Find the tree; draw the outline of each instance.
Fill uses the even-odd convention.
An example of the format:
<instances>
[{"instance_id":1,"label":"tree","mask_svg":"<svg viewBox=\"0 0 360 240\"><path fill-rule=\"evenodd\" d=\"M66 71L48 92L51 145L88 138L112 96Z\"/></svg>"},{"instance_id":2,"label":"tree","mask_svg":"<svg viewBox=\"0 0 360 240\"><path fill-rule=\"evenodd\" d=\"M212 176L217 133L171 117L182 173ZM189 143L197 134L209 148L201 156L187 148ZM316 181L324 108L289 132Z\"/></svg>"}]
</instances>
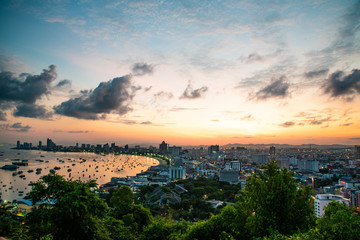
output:
<instances>
[{"instance_id":1,"label":"tree","mask_svg":"<svg viewBox=\"0 0 360 240\"><path fill-rule=\"evenodd\" d=\"M321 239L334 239L340 240L345 239L349 240L354 239L359 239L360 233L360 217L357 212L353 209L348 207L347 205L335 202L330 202L325 209L325 214L320 218L316 222L316 227L314 233L314 238Z\"/></svg>"},{"instance_id":2,"label":"tree","mask_svg":"<svg viewBox=\"0 0 360 240\"><path fill-rule=\"evenodd\" d=\"M117 219L122 220L126 226L130 228L133 232L137 234L141 231L143 227L149 224L152 218L150 211L146 208L139 204L134 204L134 195L130 188L126 186L121 186L113 195L110 200L113 205L115 209L112 211L112 215Z\"/></svg>"},{"instance_id":3,"label":"tree","mask_svg":"<svg viewBox=\"0 0 360 240\"><path fill-rule=\"evenodd\" d=\"M163 240L178 239L187 231L189 223L185 221L175 222L172 220L164 218L158 217L153 220L151 224L145 227L143 232L142 233L139 238L141 240Z\"/></svg>"},{"instance_id":4,"label":"tree","mask_svg":"<svg viewBox=\"0 0 360 240\"><path fill-rule=\"evenodd\" d=\"M31 232L36 239L50 234L56 239L106 239L106 229L102 228L100 221L107 213L108 207L91 189L96 187L97 185L94 181L82 182L78 180L74 181L70 180L66 181L62 176L58 175L54 172L51 172L47 175L43 176L35 183L31 184L32 188L31 192L27 194L26 198L32 200L33 204L38 203L38 206L33 208L31 213L28 214L25 220L26 224L30 226Z\"/></svg>"},{"instance_id":5,"label":"tree","mask_svg":"<svg viewBox=\"0 0 360 240\"><path fill-rule=\"evenodd\" d=\"M246 222L249 217L252 213L251 210L244 208L245 205L242 203L237 203L230 206L225 207L221 213L217 215L214 215L209 219L205 221L200 221L196 222L190 227L188 232L184 235L184 239L236 239L249 239L251 238L249 229L247 227Z\"/></svg>"},{"instance_id":6,"label":"tree","mask_svg":"<svg viewBox=\"0 0 360 240\"><path fill-rule=\"evenodd\" d=\"M304 187L297 183L293 176L293 174L286 169L280 169L274 161L264 167L265 169L263 173L257 173L247 179L245 190L241 192L240 200L245 204L247 209L253 209L253 214L247 220L247 224L253 232L252 235L261 237L271 235L271 233L276 231L285 235L290 235L299 231L302 232L307 231L314 222L313 204L311 196L311 189L308 187Z\"/></svg>"}]
</instances>

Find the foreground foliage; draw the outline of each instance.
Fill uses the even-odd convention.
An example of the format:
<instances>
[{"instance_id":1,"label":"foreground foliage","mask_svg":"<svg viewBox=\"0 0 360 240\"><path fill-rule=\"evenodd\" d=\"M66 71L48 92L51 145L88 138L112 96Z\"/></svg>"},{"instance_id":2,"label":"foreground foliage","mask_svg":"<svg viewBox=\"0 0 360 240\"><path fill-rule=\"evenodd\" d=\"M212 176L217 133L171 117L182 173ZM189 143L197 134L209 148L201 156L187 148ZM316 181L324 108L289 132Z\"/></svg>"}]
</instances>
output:
<instances>
[{"instance_id":1,"label":"foreground foliage","mask_svg":"<svg viewBox=\"0 0 360 240\"><path fill-rule=\"evenodd\" d=\"M53 172L40 178L38 182L32 184L32 191L26 196L38 205L23 219L16 219L8 210L5 204L1 204L0 215L0 235L11 237L11 239L41 239L45 240L60 239L114 239L118 240L125 239L216 239L262 239L266 240L329 239L357 239L360 234L360 217L354 210L345 205L333 202L329 204L323 217L316 220L313 213L311 189L299 185L295 180L292 173L284 169L279 169L274 162L264 167L264 172L255 174L247 180L246 189L240 191L236 202L223 208L218 214L213 214L205 220L199 221L174 220L170 214L165 217L158 216L154 217L148 209L134 201L135 197L130 188L123 186L116 191L107 199L108 204L93 191L97 186L95 182L68 181ZM206 185L206 179L201 179L197 182L189 180L181 181L188 190L184 198L191 198L190 191L198 192L198 196L191 201L197 201L204 193L201 187ZM210 190L211 186L205 193L213 191L214 195L222 196L219 192ZM192 206L189 212L195 212L196 207ZM221 187L226 188L226 184Z\"/></svg>"}]
</instances>

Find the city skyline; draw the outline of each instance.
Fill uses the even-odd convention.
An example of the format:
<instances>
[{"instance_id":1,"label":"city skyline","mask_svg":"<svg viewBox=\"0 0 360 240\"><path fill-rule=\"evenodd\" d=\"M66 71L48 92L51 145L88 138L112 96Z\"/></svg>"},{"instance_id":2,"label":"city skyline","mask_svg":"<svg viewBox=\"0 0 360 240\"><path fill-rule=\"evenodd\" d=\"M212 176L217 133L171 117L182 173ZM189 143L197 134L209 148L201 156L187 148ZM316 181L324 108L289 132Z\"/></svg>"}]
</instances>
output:
<instances>
[{"instance_id":1,"label":"city skyline","mask_svg":"<svg viewBox=\"0 0 360 240\"><path fill-rule=\"evenodd\" d=\"M358 1L313 1L309 2L263 1L208 1L143 1L118 2L74 1L3 1L0 5L1 32L0 45L0 124L1 142L14 143L20 139L27 142L36 142L40 139L50 138L63 145L78 143L114 142L119 145L130 144L160 143L164 140L173 145L225 145L230 143L249 144L334 144L357 145L360 140L360 97L360 44L359 37L360 21Z\"/></svg>"}]
</instances>

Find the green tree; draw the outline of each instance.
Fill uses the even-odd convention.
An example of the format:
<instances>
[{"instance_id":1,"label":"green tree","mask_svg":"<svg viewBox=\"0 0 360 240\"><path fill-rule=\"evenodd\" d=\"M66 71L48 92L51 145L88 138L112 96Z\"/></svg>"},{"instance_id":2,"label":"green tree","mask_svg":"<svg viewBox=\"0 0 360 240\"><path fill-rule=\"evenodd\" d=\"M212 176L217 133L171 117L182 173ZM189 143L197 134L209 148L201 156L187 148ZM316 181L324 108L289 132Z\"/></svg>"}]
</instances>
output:
<instances>
[{"instance_id":1,"label":"green tree","mask_svg":"<svg viewBox=\"0 0 360 240\"><path fill-rule=\"evenodd\" d=\"M164 218L158 217L153 220L151 224L145 227L143 232L142 233L139 238L141 240L163 240L178 239L187 231L189 224L189 223L185 221L175 222L172 220Z\"/></svg>"},{"instance_id":2,"label":"green tree","mask_svg":"<svg viewBox=\"0 0 360 240\"><path fill-rule=\"evenodd\" d=\"M242 203L238 203L231 206L225 207L221 213L217 215L213 215L209 220L196 222L191 226L189 230L184 236L185 239L234 239L250 239L250 232L247 227L246 222L249 217L252 213L251 210L244 208L245 205Z\"/></svg>"},{"instance_id":3,"label":"green tree","mask_svg":"<svg viewBox=\"0 0 360 240\"><path fill-rule=\"evenodd\" d=\"M27 194L26 198L31 199L34 204L38 202L39 206L32 209L32 212L27 215L26 222L35 238L39 238L50 234L56 239L107 239L107 233L104 233L105 229L101 226L100 221L108 212L108 206L91 190L98 185L93 181L86 182L66 180L61 176L53 172L46 175L41 177L36 183L32 183L32 188L31 192Z\"/></svg>"},{"instance_id":4,"label":"green tree","mask_svg":"<svg viewBox=\"0 0 360 240\"><path fill-rule=\"evenodd\" d=\"M129 227L134 233L139 234L142 230L143 227L147 225L151 222L152 216L149 209L145 208L139 204L134 204L134 195L130 188L126 186L121 186L119 190L114 193L110 200L114 207L112 214L115 218L124 221L125 226Z\"/></svg>"},{"instance_id":5,"label":"green tree","mask_svg":"<svg viewBox=\"0 0 360 240\"><path fill-rule=\"evenodd\" d=\"M327 239L331 240L334 239L340 240L345 239L349 240L354 239L359 239L360 235L360 217L358 213L353 209L348 207L347 205L335 202L330 202L325 209L325 214L320 218L316 222L316 226L315 230L313 234L314 238L319 239Z\"/></svg>"},{"instance_id":6,"label":"green tree","mask_svg":"<svg viewBox=\"0 0 360 240\"><path fill-rule=\"evenodd\" d=\"M245 190L241 192L240 201L247 205L246 209L253 209L253 215L247 219L247 224L252 231L252 235L260 237L271 235L272 232L278 232L285 235L291 235L299 231L304 232L308 231L310 227L314 222L313 203L311 196L311 188L302 186L294 179L293 174L286 169L280 169L274 161L264 167L265 169L263 173L257 173L247 179Z\"/></svg>"},{"instance_id":7,"label":"green tree","mask_svg":"<svg viewBox=\"0 0 360 240\"><path fill-rule=\"evenodd\" d=\"M15 228L21 223L17 221L12 218L12 213L8 211L14 206L12 205L3 203L1 199L0 200L0 204L1 202L0 209L0 236L10 236Z\"/></svg>"}]
</instances>

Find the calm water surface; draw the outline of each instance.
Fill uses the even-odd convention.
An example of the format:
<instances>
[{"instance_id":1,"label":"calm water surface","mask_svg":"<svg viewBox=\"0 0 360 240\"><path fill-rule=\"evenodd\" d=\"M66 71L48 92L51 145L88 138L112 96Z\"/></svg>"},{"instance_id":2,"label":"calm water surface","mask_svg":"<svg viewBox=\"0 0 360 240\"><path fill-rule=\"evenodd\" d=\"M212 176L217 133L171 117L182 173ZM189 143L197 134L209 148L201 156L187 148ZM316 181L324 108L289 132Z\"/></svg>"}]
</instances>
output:
<instances>
[{"instance_id":1,"label":"calm water surface","mask_svg":"<svg viewBox=\"0 0 360 240\"><path fill-rule=\"evenodd\" d=\"M100 185L109 182L112 177L119 177L134 176L138 173L145 171L151 166L158 165L158 161L154 159L146 157L129 155L115 155L111 154L105 155L100 155L92 153L76 153L50 152L35 150L25 150L9 149L9 147L0 147L0 167L10 164L15 161L28 160L28 166L21 166L15 171L8 171L0 169L0 199L9 201L21 199L32 189L28 184L37 181L40 176L48 174L51 169L58 168L60 169L55 171L66 178L75 180L79 179L82 181L94 180ZM40 173L35 170L39 168L42 169ZM22 171L22 173L17 172Z\"/></svg>"}]
</instances>

